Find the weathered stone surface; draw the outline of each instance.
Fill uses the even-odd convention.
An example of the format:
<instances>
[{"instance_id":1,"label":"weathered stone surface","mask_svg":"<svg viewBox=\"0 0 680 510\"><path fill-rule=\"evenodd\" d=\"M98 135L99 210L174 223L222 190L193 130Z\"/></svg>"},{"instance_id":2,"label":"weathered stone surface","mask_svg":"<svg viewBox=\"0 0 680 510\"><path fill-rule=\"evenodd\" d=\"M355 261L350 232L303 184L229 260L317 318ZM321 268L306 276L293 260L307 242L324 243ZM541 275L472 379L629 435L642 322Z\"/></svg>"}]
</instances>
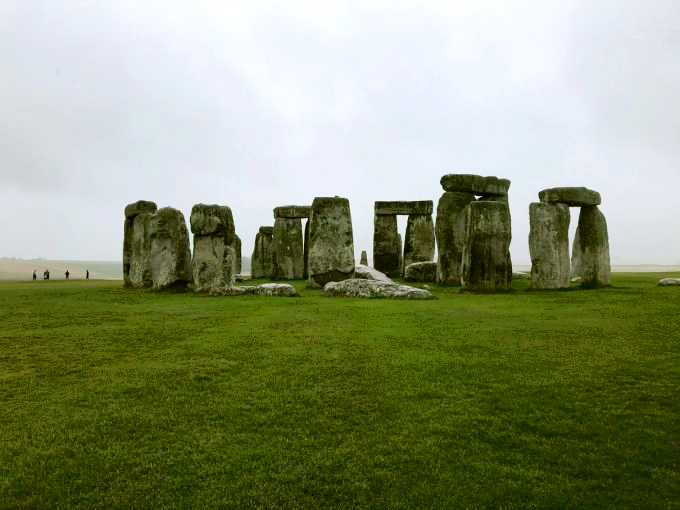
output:
<instances>
[{"instance_id":1,"label":"weathered stone surface","mask_svg":"<svg viewBox=\"0 0 680 510\"><path fill-rule=\"evenodd\" d=\"M270 234L262 233L262 226L257 234L256 233L255 245L251 260L251 274L253 278L271 278L273 273L272 263L273 241L273 236Z\"/></svg>"},{"instance_id":2,"label":"weathered stone surface","mask_svg":"<svg viewBox=\"0 0 680 510\"><path fill-rule=\"evenodd\" d=\"M427 215L431 215L433 211L433 203L430 199L426 201L375 201L375 215L414 215L418 214Z\"/></svg>"},{"instance_id":3,"label":"weathered stone surface","mask_svg":"<svg viewBox=\"0 0 680 510\"><path fill-rule=\"evenodd\" d=\"M304 266L304 273L303 275L304 279L308 279L309 274L308 270L309 266L309 233L310 223L308 219L305 223L304 232L304 245L303 249L304 255L303 254Z\"/></svg>"},{"instance_id":4,"label":"weathered stone surface","mask_svg":"<svg viewBox=\"0 0 680 510\"><path fill-rule=\"evenodd\" d=\"M373 253L373 267L377 270L384 273L389 276L401 276L400 263L401 245L399 237L397 219L396 215L374 215L374 222Z\"/></svg>"},{"instance_id":5,"label":"weathered stone surface","mask_svg":"<svg viewBox=\"0 0 680 510\"><path fill-rule=\"evenodd\" d=\"M670 287L680 286L680 278L664 278L659 281L657 285L663 287L667 287L672 286Z\"/></svg>"},{"instance_id":6,"label":"weathered stone surface","mask_svg":"<svg viewBox=\"0 0 680 510\"><path fill-rule=\"evenodd\" d=\"M217 287L210 289L210 296L228 296L251 295L267 296L294 297L299 296L296 289L291 284L275 283L268 283L255 286L235 286Z\"/></svg>"},{"instance_id":7,"label":"weathered stone surface","mask_svg":"<svg viewBox=\"0 0 680 510\"><path fill-rule=\"evenodd\" d=\"M511 288L512 280L512 266L509 248L511 237L511 220L508 204L495 201L471 202L466 209L466 233L462 261L462 282L465 289L491 291Z\"/></svg>"},{"instance_id":8,"label":"weathered stone surface","mask_svg":"<svg viewBox=\"0 0 680 510\"><path fill-rule=\"evenodd\" d=\"M328 282L344 280L353 276L355 263L354 259L353 232L349 201L345 198L335 197L316 197L313 202L309 221L310 225L308 272L308 282L313 287L322 287Z\"/></svg>"},{"instance_id":9,"label":"weathered stone surface","mask_svg":"<svg viewBox=\"0 0 680 510\"><path fill-rule=\"evenodd\" d=\"M227 206L216 205L197 204L193 206L190 217L191 230L194 235L217 235L223 238L227 244L232 244L235 228L231 209Z\"/></svg>"},{"instance_id":10,"label":"weathered stone surface","mask_svg":"<svg viewBox=\"0 0 680 510\"><path fill-rule=\"evenodd\" d=\"M324 286L324 293L329 296L333 296L357 298L377 298L400 299L430 299L432 296L429 291L395 283L373 280L369 280L353 278L338 282L330 282Z\"/></svg>"},{"instance_id":11,"label":"weathered stone surface","mask_svg":"<svg viewBox=\"0 0 680 510\"><path fill-rule=\"evenodd\" d=\"M583 206L579 216L578 228L581 253L581 286L586 287L596 287L609 286L611 282L611 273L608 234L606 219L597 206Z\"/></svg>"},{"instance_id":12,"label":"weathered stone surface","mask_svg":"<svg viewBox=\"0 0 680 510\"><path fill-rule=\"evenodd\" d=\"M497 201L504 202L508 203L509 201L508 196L506 195L483 195L478 198L477 201Z\"/></svg>"},{"instance_id":13,"label":"weathered stone surface","mask_svg":"<svg viewBox=\"0 0 680 510\"><path fill-rule=\"evenodd\" d=\"M575 233L574 240L573 240L571 256L570 273L571 281L573 281L576 277L580 278L582 273L581 263L581 259L582 253L581 254L580 236L579 231L577 226Z\"/></svg>"},{"instance_id":14,"label":"weathered stone surface","mask_svg":"<svg viewBox=\"0 0 680 510\"><path fill-rule=\"evenodd\" d=\"M377 280L377 281L392 282L392 281L388 276L381 272L375 269L365 265L360 264L360 265L355 266L355 270L354 277L358 279Z\"/></svg>"},{"instance_id":15,"label":"weathered stone surface","mask_svg":"<svg viewBox=\"0 0 680 510\"><path fill-rule=\"evenodd\" d=\"M135 218L141 214L146 218L157 210L156 204L148 201L139 201L125 206L125 212L123 250L123 274L125 286L142 287L151 285L150 270L150 241L146 236L146 219L139 219L137 229L137 234L135 234ZM138 236L135 242L135 235ZM145 246L142 240L146 241ZM131 277L131 270L134 274Z\"/></svg>"},{"instance_id":16,"label":"weathered stone surface","mask_svg":"<svg viewBox=\"0 0 680 510\"><path fill-rule=\"evenodd\" d=\"M531 274L532 288L539 289L547 289L568 288L570 283L569 234L570 213L567 205L559 203L546 203L541 202L529 204L530 221L529 247L532 264Z\"/></svg>"},{"instance_id":17,"label":"weathered stone surface","mask_svg":"<svg viewBox=\"0 0 680 510\"><path fill-rule=\"evenodd\" d=\"M149 219L148 231L151 239L151 275L154 289L162 289L185 286L192 281L191 255L188 231L183 214L177 209L166 207L156 211Z\"/></svg>"},{"instance_id":18,"label":"weathered stone surface","mask_svg":"<svg viewBox=\"0 0 680 510\"><path fill-rule=\"evenodd\" d=\"M461 286L461 267L462 255L465 239L465 207L476 199L472 193L454 192L444 192L438 203L435 229L438 253L437 268L437 283L443 286Z\"/></svg>"},{"instance_id":19,"label":"weathered stone surface","mask_svg":"<svg viewBox=\"0 0 680 510\"><path fill-rule=\"evenodd\" d=\"M234 268L235 274L240 274L242 269L242 242L240 238L235 233L231 244L234 250L235 254L235 261Z\"/></svg>"},{"instance_id":20,"label":"weathered stone surface","mask_svg":"<svg viewBox=\"0 0 680 510\"><path fill-rule=\"evenodd\" d=\"M149 229L153 213L140 213L131 218L126 219L125 228L124 251L128 253L127 257L124 252L124 281L125 285L136 288L151 287L153 283L152 281L151 260L151 239Z\"/></svg>"},{"instance_id":21,"label":"weathered stone surface","mask_svg":"<svg viewBox=\"0 0 680 510\"><path fill-rule=\"evenodd\" d=\"M302 279L304 276L304 248L303 241L302 224L300 219L284 218L277 218L274 225L273 244L273 277L279 279Z\"/></svg>"},{"instance_id":22,"label":"weathered stone surface","mask_svg":"<svg viewBox=\"0 0 680 510\"><path fill-rule=\"evenodd\" d=\"M303 206L290 205L286 206L282 206L274 208L274 219L283 218L298 219L309 218L310 212L310 206Z\"/></svg>"},{"instance_id":23,"label":"weathered stone surface","mask_svg":"<svg viewBox=\"0 0 680 510\"><path fill-rule=\"evenodd\" d=\"M445 191L467 192L477 195L507 195L510 185L509 179L503 179L493 176L483 176L471 174L448 174L441 177L440 182Z\"/></svg>"},{"instance_id":24,"label":"weathered stone surface","mask_svg":"<svg viewBox=\"0 0 680 510\"><path fill-rule=\"evenodd\" d=\"M235 253L233 245L226 244L224 238L219 236L198 236L194 237L194 247L192 261L192 270L195 292L208 291L213 288L234 285L235 279Z\"/></svg>"},{"instance_id":25,"label":"weathered stone surface","mask_svg":"<svg viewBox=\"0 0 680 510\"><path fill-rule=\"evenodd\" d=\"M529 280L531 279L531 275L525 272L513 272L512 275L512 279L515 280Z\"/></svg>"},{"instance_id":26,"label":"weathered stone surface","mask_svg":"<svg viewBox=\"0 0 680 510\"><path fill-rule=\"evenodd\" d=\"M259 229L259 233L267 235L273 235L273 226L261 226Z\"/></svg>"},{"instance_id":27,"label":"weathered stone surface","mask_svg":"<svg viewBox=\"0 0 680 510\"><path fill-rule=\"evenodd\" d=\"M157 210L157 206L154 202L141 200L134 203L129 204L126 206L124 211L125 217L130 219L133 218L139 214L146 213L153 213Z\"/></svg>"},{"instance_id":28,"label":"weathered stone surface","mask_svg":"<svg viewBox=\"0 0 680 510\"><path fill-rule=\"evenodd\" d=\"M433 221L431 215L410 215L407 221L404 250L403 254L405 267L416 262L427 262L434 260L435 250L435 234Z\"/></svg>"},{"instance_id":29,"label":"weathered stone surface","mask_svg":"<svg viewBox=\"0 0 680 510\"><path fill-rule=\"evenodd\" d=\"M539 192L539 199L541 202L556 203L562 203L572 207L591 206L595 206L601 204L601 198L598 192L582 187L557 187L543 190Z\"/></svg>"},{"instance_id":30,"label":"weathered stone surface","mask_svg":"<svg viewBox=\"0 0 680 510\"><path fill-rule=\"evenodd\" d=\"M401 234L398 234L398 276L403 276L404 272L404 266L405 268L404 261L403 240Z\"/></svg>"},{"instance_id":31,"label":"weathered stone surface","mask_svg":"<svg viewBox=\"0 0 680 510\"><path fill-rule=\"evenodd\" d=\"M437 263L433 261L428 262L417 262L407 265L404 272L404 278L409 281L424 282L436 282Z\"/></svg>"},{"instance_id":32,"label":"weathered stone surface","mask_svg":"<svg viewBox=\"0 0 680 510\"><path fill-rule=\"evenodd\" d=\"M361 265L367 266L368 264L367 257L367 253L364 249L361 253L360 262Z\"/></svg>"}]
</instances>

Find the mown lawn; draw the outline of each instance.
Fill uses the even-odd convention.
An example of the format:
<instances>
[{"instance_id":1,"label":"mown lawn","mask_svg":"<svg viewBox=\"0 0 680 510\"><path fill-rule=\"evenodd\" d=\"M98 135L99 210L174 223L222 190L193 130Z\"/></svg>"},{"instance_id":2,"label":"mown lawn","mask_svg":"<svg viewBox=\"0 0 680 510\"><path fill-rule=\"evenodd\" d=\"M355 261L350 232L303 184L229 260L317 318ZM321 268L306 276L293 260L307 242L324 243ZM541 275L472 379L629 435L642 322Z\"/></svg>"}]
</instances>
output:
<instances>
[{"instance_id":1,"label":"mown lawn","mask_svg":"<svg viewBox=\"0 0 680 510\"><path fill-rule=\"evenodd\" d=\"M328 298L296 281L301 298L218 297L125 290L119 282L90 281L0 282L0 508L180 508L680 508L680 289L655 287L661 274L614 274L612 289L528 292L526 282L514 282L515 292L495 295L464 294L455 289L432 288L436 300L421 302Z\"/></svg>"}]
</instances>

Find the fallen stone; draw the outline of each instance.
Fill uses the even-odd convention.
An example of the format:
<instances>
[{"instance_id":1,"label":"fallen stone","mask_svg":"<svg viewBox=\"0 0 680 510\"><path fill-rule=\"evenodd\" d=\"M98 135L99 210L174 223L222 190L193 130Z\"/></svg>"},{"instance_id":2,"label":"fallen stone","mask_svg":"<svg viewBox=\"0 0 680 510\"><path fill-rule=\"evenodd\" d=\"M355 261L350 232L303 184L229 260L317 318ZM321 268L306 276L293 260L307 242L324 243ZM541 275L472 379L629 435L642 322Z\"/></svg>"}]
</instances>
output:
<instances>
[{"instance_id":1,"label":"fallen stone","mask_svg":"<svg viewBox=\"0 0 680 510\"><path fill-rule=\"evenodd\" d=\"M169 207L158 209L149 219L148 231L151 242L151 275L153 288L159 290L171 288L185 287L192 280L191 253L189 235L183 214L179 210Z\"/></svg>"},{"instance_id":2,"label":"fallen stone","mask_svg":"<svg viewBox=\"0 0 680 510\"><path fill-rule=\"evenodd\" d=\"M153 213L157 210L157 206L154 202L141 200L134 203L128 204L125 208L124 212L125 218L133 218L139 214L146 213Z\"/></svg>"},{"instance_id":3,"label":"fallen stone","mask_svg":"<svg viewBox=\"0 0 680 510\"><path fill-rule=\"evenodd\" d=\"M494 201L471 202L466 209L466 230L465 243L462 258L462 282L465 289L488 291L502 290L511 288L512 280L512 266L509 248L511 240L511 221L509 208L507 203Z\"/></svg>"},{"instance_id":4,"label":"fallen stone","mask_svg":"<svg viewBox=\"0 0 680 510\"><path fill-rule=\"evenodd\" d=\"M431 215L433 212L433 203L430 199L426 201L375 201L374 212L377 215Z\"/></svg>"},{"instance_id":5,"label":"fallen stone","mask_svg":"<svg viewBox=\"0 0 680 510\"><path fill-rule=\"evenodd\" d=\"M316 197L313 202L311 210L308 258L308 281L311 287L322 287L329 282L344 280L353 276L355 266L352 223L349 202L346 198L334 197Z\"/></svg>"},{"instance_id":6,"label":"fallen stone","mask_svg":"<svg viewBox=\"0 0 680 510\"><path fill-rule=\"evenodd\" d=\"M539 192L539 199L541 202L556 203L562 203L572 207L593 206L600 205L601 198L598 192L582 187L557 187L543 190Z\"/></svg>"},{"instance_id":7,"label":"fallen stone","mask_svg":"<svg viewBox=\"0 0 680 510\"><path fill-rule=\"evenodd\" d=\"M409 281L422 282L436 282L437 263L433 261L429 261L427 262L417 262L406 265L404 273L404 278Z\"/></svg>"},{"instance_id":8,"label":"fallen stone","mask_svg":"<svg viewBox=\"0 0 680 510\"><path fill-rule=\"evenodd\" d=\"M251 295L268 296L291 297L299 296L296 289L291 284L275 283L268 283L255 286L238 286L216 287L210 290L210 296L228 296Z\"/></svg>"},{"instance_id":9,"label":"fallen stone","mask_svg":"<svg viewBox=\"0 0 680 510\"><path fill-rule=\"evenodd\" d=\"M664 278L659 281L657 285L660 286L664 287L673 286L680 286L680 278Z\"/></svg>"},{"instance_id":10,"label":"fallen stone","mask_svg":"<svg viewBox=\"0 0 680 510\"><path fill-rule=\"evenodd\" d=\"M368 264L367 257L367 253L364 249L361 253L360 262L361 265L367 266Z\"/></svg>"},{"instance_id":11,"label":"fallen stone","mask_svg":"<svg viewBox=\"0 0 680 510\"><path fill-rule=\"evenodd\" d=\"M477 195L507 195L510 185L510 180L506 179L501 179L494 176L483 176L471 174L448 174L441 177L440 182L445 191L467 192Z\"/></svg>"},{"instance_id":12,"label":"fallen stone","mask_svg":"<svg viewBox=\"0 0 680 510\"><path fill-rule=\"evenodd\" d=\"M435 250L435 239L434 224L431 215L409 215L407 222L404 249L403 255L404 259L404 267L417 262L428 262L434 260Z\"/></svg>"},{"instance_id":13,"label":"fallen stone","mask_svg":"<svg viewBox=\"0 0 680 510\"><path fill-rule=\"evenodd\" d=\"M374 280L369 280L352 278L344 281L327 283L324 287L324 293L329 296L333 296L359 298L377 298L400 299L429 299L433 297L430 292L426 290L400 284Z\"/></svg>"},{"instance_id":14,"label":"fallen stone","mask_svg":"<svg viewBox=\"0 0 680 510\"><path fill-rule=\"evenodd\" d=\"M305 270L302 224L300 218L282 218L280 217L275 219L273 239L273 278L280 279L303 279Z\"/></svg>"},{"instance_id":15,"label":"fallen stone","mask_svg":"<svg viewBox=\"0 0 680 510\"><path fill-rule=\"evenodd\" d=\"M437 265L437 283L443 286L461 286L461 263L465 237L465 207L476 199L472 193L452 192L444 192L438 203L435 230L438 254Z\"/></svg>"},{"instance_id":16,"label":"fallen stone","mask_svg":"<svg viewBox=\"0 0 680 510\"><path fill-rule=\"evenodd\" d=\"M513 272L512 275L512 279L515 280L529 280L531 279L531 275L525 272Z\"/></svg>"},{"instance_id":17,"label":"fallen stone","mask_svg":"<svg viewBox=\"0 0 680 510\"><path fill-rule=\"evenodd\" d=\"M568 205L537 202L539 203L531 203L529 209L530 219L529 247L532 264L531 274L532 288L539 289L547 289L568 288L570 283L569 234L570 213Z\"/></svg>"},{"instance_id":18,"label":"fallen stone","mask_svg":"<svg viewBox=\"0 0 680 510\"><path fill-rule=\"evenodd\" d=\"M582 206L580 212L578 226L581 256L581 286L586 287L602 287L611 285L611 272L607 224L604 216L597 206Z\"/></svg>"},{"instance_id":19,"label":"fallen stone","mask_svg":"<svg viewBox=\"0 0 680 510\"><path fill-rule=\"evenodd\" d=\"M355 270L354 277L357 279L361 279L374 280L388 282L393 282L388 276L381 272L375 269L365 265L360 264L360 265L355 266Z\"/></svg>"},{"instance_id":20,"label":"fallen stone","mask_svg":"<svg viewBox=\"0 0 680 510\"><path fill-rule=\"evenodd\" d=\"M400 263L401 246L396 215L374 215L374 222L373 253L373 265L375 269L389 276L401 276Z\"/></svg>"},{"instance_id":21,"label":"fallen stone","mask_svg":"<svg viewBox=\"0 0 680 510\"><path fill-rule=\"evenodd\" d=\"M195 235L217 235L223 238L227 244L231 244L235 233L234 223L231 209L227 206L215 205L197 204L192 207L190 218L191 232Z\"/></svg>"},{"instance_id":22,"label":"fallen stone","mask_svg":"<svg viewBox=\"0 0 680 510\"><path fill-rule=\"evenodd\" d=\"M277 207L273 209L275 219L280 218L299 219L308 218L310 214L310 206L302 206L290 205L288 206L283 206Z\"/></svg>"}]
</instances>

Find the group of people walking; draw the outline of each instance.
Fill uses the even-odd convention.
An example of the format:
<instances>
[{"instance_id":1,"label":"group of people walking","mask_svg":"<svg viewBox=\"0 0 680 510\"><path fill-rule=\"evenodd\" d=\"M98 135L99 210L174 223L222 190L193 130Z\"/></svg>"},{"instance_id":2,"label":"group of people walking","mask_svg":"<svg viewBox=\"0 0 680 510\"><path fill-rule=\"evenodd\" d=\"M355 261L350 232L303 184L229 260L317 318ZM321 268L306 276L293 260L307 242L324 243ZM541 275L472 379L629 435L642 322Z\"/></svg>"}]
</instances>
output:
<instances>
[{"instance_id":1,"label":"group of people walking","mask_svg":"<svg viewBox=\"0 0 680 510\"><path fill-rule=\"evenodd\" d=\"M45 280L49 280L50 278L50 272L47 268L43 273L43 279ZM34 281L37 280L37 270L36 268L33 272L32 277ZM65 279L68 280L70 275L70 273L67 268L64 274L65 274ZM89 269L86 269L86 280L89 280Z\"/></svg>"}]
</instances>

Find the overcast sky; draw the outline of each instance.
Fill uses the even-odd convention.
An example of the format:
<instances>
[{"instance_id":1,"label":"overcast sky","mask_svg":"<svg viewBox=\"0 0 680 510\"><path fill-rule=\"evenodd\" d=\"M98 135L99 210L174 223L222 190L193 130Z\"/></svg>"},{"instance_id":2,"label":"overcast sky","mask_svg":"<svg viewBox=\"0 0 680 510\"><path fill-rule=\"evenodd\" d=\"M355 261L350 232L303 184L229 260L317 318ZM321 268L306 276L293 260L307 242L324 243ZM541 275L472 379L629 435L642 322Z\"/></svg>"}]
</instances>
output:
<instances>
[{"instance_id":1,"label":"overcast sky","mask_svg":"<svg viewBox=\"0 0 680 510\"><path fill-rule=\"evenodd\" d=\"M125 204L143 199L180 209L188 220L194 203L216 203L231 206L245 256L251 254L258 226L273 224L272 208L287 204L310 205L315 196L342 196L350 199L356 256L372 249L373 205L376 200L434 200L435 206L442 193L439 178L446 173L473 173L510 178L514 264L528 264L528 207L542 189L557 186L585 186L600 192L609 230L612 264L680 264L680 4L677 0L489 1L246 1L1 0L0 17L0 256L81 260L121 260ZM572 225L577 222L578 209L572 209Z\"/></svg>"}]
</instances>

